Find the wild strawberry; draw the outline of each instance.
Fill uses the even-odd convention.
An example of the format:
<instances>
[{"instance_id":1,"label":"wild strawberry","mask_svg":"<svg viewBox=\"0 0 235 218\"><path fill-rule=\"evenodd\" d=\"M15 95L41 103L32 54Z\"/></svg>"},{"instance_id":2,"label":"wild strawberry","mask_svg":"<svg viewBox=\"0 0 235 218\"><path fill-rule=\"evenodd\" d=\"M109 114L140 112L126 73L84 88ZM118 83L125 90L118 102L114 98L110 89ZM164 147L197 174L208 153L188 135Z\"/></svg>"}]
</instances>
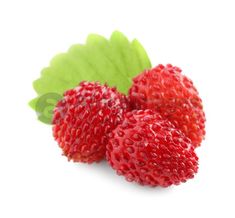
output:
<instances>
[{"instance_id":1,"label":"wild strawberry","mask_svg":"<svg viewBox=\"0 0 235 218\"><path fill-rule=\"evenodd\" d=\"M115 88L111 88L106 85L100 85L99 83L87 82L82 82L79 86L64 93L63 99L59 101L54 111L53 124L53 133L56 140L63 151L63 154L68 157L68 159L77 162L85 162L90 163L99 161L105 157L105 148L108 141L108 134L122 121L124 113L128 110L127 100L125 96L117 92Z\"/></svg>"},{"instance_id":2,"label":"wild strawberry","mask_svg":"<svg viewBox=\"0 0 235 218\"><path fill-rule=\"evenodd\" d=\"M177 185L181 182L184 182L188 179L193 178L198 168L198 159L192 148L191 140L184 135L181 131L176 129L173 124L166 120L159 114L150 110L135 110L131 112L127 112L122 123L110 134L111 136L107 148L106 157L110 165L116 170L119 175L124 175L128 181L135 181L143 185L158 186L166 187L173 184Z\"/></svg>"},{"instance_id":3,"label":"wild strawberry","mask_svg":"<svg viewBox=\"0 0 235 218\"><path fill-rule=\"evenodd\" d=\"M158 111L162 116L170 121L186 135L191 139L195 147L199 146L205 135L205 115L203 111L202 101L198 94L198 92L190 79L180 73L182 70L169 64L165 66L159 65L151 70L147 70L133 79L133 84L129 91L129 95L132 106L135 109L150 109Z\"/></svg>"}]
</instances>

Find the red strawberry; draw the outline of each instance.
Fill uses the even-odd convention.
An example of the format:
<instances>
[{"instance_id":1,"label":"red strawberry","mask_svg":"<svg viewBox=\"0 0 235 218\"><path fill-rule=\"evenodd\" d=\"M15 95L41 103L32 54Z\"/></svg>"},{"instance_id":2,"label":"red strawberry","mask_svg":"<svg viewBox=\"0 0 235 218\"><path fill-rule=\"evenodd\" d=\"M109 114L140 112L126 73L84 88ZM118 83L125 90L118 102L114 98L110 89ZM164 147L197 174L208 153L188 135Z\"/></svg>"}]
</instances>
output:
<instances>
[{"instance_id":1,"label":"red strawberry","mask_svg":"<svg viewBox=\"0 0 235 218\"><path fill-rule=\"evenodd\" d=\"M130 100L133 108L138 109L152 109L158 111L162 116L170 121L191 139L195 147L199 146L205 135L205 116L203 109L202 102L195 87L190 79L181 74L181 70L177 67L174 67L169 64L165 66L159 65L151 70L147 70L133 79L133 84L129 91Z\"/></svg>"},{"instance_id":2,"label":"red strawberry","mask_svg":"<svg viewBox=\"0 0 235 218\"><path fill-rule=\"evenodd\" d=\"M91 163L103 159L105 155L105 148L108 141L108 134L122 121L124 113L128 110L127 100L125 96L117 92L115 88L110 88L106 85L100 85L99 83L87 82L82 82L79 86L66 92L63 99L59 101L54 111L53 124L53 134L59 145L62 148L64 155L76 162L84 162Z\"/></svg>"},{"instance_id":3,"label":"red strawberry","mask_svg":"<svg viewBox=\"0 0 235 218\"><path fill-rule=\"evenodd\" d=\"M135 110L131 112L127 112L122 123L110 134L111 136L107 148L106 157L111 166L116 170L118 174L125 176L128 181L135 181L143 185L158 186L166 187L173 184L178 185L180 182L184 182L188 179L193 178L198 168L198 159L192 148L191 140L184 135L181 131L176 129L173 124L166 120L159 114L150 110Z\"/></svg>"}]
</instances>

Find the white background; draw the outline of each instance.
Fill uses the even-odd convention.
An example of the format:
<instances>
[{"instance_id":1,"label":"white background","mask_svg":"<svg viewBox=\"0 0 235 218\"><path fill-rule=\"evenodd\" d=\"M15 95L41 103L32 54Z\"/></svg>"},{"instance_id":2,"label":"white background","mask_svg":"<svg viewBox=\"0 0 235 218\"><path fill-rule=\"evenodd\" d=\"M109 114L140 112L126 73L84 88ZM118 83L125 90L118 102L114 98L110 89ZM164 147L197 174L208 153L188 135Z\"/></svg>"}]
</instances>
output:
<instances>
[{"instance_id":1,"label":"white background","mask_svg":"<svg viewBox=\"0 0 235 218\"><path fill-rule=\"evenodd\" d=\"M63 0L65 1L0 0L0 128L0 218L21 217L28 218L61 217L136 217L192 217L235 217L234 205L235 187L234 171L235 163L235 102L235 10L234 1L223 0L171 1L120 1L92 1L88 0L78 1ZM192 79L198 89L203 100L207 118L207 132L206 139L197 151L200 158L200 169L195 178L182 185L168 188L149 188L126 182L122 177L117 176L113 170L104 163L91 165L77 164L67 161L53 139L50 126L45 125L37 121L35 113L28 107L27 102L35 96L32 86L32 81L39 77L40 69L48 65L50 59L57 53L66 51L71 44L84 42L88 33L97 33L109 37L112 31L117 29L122 31L131 39L137 37L146 49L152 61L153 66L159 63L171 63L182 68L184 73Z\"/></svg>"}]
</instances>

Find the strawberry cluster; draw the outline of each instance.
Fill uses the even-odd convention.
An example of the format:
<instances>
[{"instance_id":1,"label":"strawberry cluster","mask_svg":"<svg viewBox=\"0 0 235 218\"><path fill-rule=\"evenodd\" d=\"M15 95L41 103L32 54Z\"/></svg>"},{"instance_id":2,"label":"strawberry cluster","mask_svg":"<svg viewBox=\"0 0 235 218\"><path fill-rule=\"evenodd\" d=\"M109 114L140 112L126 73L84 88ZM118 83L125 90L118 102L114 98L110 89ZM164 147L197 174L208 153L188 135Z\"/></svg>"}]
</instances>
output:
<instances>
[{"instance_id":1,"label":"strawberry cluster","mask_svg":"<svg viewBox=\"0 0 235 218\"><path fill-rule=\"evenodd\" d=\"M98 162L105 158L113 169L120 175L123 175L127 181L134 181L143 185L168 187L173 184L177 185L191 178L193 178L198 169L198 158L194 149L200 145L205 135L205 116L203 109L202 102L191 80L182 74L180 69L171 65L158 65L157 67L145 71L133 79L133 84L129 90L129 95L126 96L118 92L115 88L111 88L106 85L102 85L97 82L83 82L77 87L64 93L63 99L59 101L54 111L53 122L53 135L67 158L76 162L82 162L89 163Z\"/></svg>"}]
</instances>

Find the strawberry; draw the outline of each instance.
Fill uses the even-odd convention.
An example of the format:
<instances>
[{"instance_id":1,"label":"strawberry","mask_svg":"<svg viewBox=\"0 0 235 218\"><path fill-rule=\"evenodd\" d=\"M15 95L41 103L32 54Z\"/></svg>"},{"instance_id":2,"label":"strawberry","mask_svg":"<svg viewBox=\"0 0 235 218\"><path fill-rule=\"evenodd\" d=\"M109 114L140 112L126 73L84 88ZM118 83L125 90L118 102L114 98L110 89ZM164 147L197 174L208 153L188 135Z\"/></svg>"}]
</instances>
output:
<instances>
[{"instance_id":1,"label":"strawberry","mask_svg":"<svg viewBox=\"0 0 235 218\"><path fill-rule=\"evenodd\" d=\"M184 135L181 131L176 129L174 125L157 113L151 110L134 110L125 114L123 121L117 128L110 133L110 138L107 147L106 157L112 168L116 170L119 175L124 175L128 182L134 181L143 185L168 187L173 184L177 185L182 182L184 182L188 179L193 178L198 169L198 159L195 153L190 139Z\"/></svg>"},{"instance_id":2,"label":"strawberry","mask_svg":"<svg viewBox=\"0 0 235 218\"><path fill-rule=\"evenodd\" d=\"M115 88L111 88L106 85L100 85L99 83L89 82L82 82L79 86L64 93L63 99L59 101L54 111L53 122L53 133L54 137L63 151L63 154L68 157L68 159L77 162L84 162L88 163L97 162L104 158L105 154L105 148L108 141L108 134L122 121L124 113L128 110L128 103L126 97L118 92L117 92Z\"/></svg>"},{"instance_id":3,"label":"strawberry","mask_svg":"<svg viewBox=\"0 0 235 218\"><path fill-rule=\"evenodd\" d=\"M129 96L131 104L134 109L151 109L156 111L173 123L178 128L188 137L190 138L194 146L195 147L199 146L205 135L205 115L203 109L201 98L199 97L198 92L190 79L180 73L182 70L169 64L165 66L159 65L152 69L145 71L133 79L133 84L129 91Z\"/></svg>"}]
</instances>

